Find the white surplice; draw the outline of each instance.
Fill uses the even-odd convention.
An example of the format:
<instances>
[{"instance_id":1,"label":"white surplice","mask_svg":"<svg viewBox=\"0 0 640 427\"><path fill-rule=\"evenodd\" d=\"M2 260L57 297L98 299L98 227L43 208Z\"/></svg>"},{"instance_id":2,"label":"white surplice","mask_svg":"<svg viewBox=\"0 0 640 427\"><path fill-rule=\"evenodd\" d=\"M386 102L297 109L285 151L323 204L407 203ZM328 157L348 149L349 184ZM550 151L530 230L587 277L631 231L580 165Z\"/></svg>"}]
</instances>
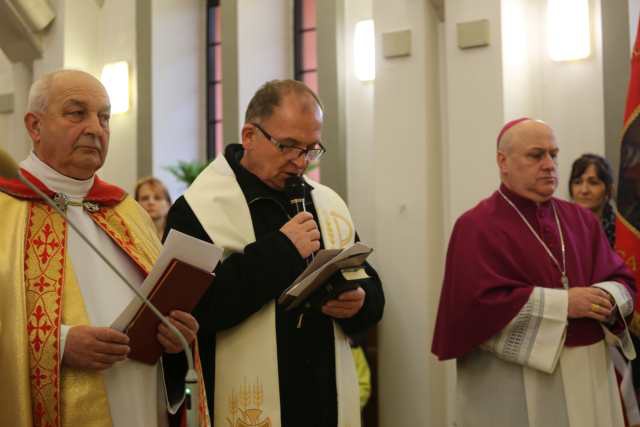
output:
<instances>
[{"instance_id":1,"label":"white surplice","mask_svg":"<svg viewBox=\"0 0 640 427\"><path fill-rule=\"evenodd\" d=\"M606 341L602 340L594 344L580 347L568 347L564 345L567 323L568 292L564 290L535 287L528 301L515 318L497 335L478 348L457 360L458 376L458 427L625 427L618 388ZM607 291L614 297L621 317L628 316L633 309L633 301L623 285L613 282L602 282L594 285ZM628 358L636 357L626 329L617 337L605 331L608 343L618 345Z\"/></svg>"},{"instance_id":2,"label":"white surplice","mask_svg":"<svg viewBox=\"0 0 640 427\"><path fill-rule=\"evenodd\" d=\"M125 360L114 365L103 372L110 409L114 427L168 427L167 401L160 361L154 367L131 360ZM72 228L68 226L68 238L67 249L92 327L107 327L129 303L136 296L77 234ZM68 217L132 284L139 285L144 280L143 275L126 255L111 239L108 235L97 226L81 206L68 205L66 212ZM94 179L77 180L64 176L47 165L32 152L29 157L20 163L20 167L28 171L56 193L64 193L72 202L81 202L93 185ZM62 359L67 333L72 325L61 325L61 357Z\"/></svg>"}]
</instances>

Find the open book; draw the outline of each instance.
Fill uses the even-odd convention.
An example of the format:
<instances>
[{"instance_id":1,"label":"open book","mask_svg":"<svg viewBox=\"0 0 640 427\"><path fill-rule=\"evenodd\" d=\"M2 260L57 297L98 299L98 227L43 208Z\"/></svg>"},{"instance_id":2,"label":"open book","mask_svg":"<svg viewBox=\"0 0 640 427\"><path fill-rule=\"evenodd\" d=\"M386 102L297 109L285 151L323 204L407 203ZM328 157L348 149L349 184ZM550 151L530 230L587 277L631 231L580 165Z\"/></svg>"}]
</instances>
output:
<instances>
[{"instance_id":1,"label":"open book","mask_svg":"<svg viewBox=\"0 0 640 427\"><path fill-rule=\"evenodd\" d=\"M316 253L313 260L294 282L280 296L278 300L279 304L285 305L287 310L293 309L299 305L312 295L314 291L323 285L333 274L339 270L357 268L362 266L368 256L372 253L373 249L359 242L342 249L337 249L321 250Z\"/></svg>"}]
</instances>

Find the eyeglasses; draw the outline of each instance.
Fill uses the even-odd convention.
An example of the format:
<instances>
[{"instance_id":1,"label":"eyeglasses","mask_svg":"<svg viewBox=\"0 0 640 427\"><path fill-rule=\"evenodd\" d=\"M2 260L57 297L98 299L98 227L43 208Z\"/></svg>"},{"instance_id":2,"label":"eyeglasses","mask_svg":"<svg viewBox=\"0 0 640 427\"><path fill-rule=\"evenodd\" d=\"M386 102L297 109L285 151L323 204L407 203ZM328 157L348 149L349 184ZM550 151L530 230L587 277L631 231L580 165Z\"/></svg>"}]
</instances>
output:
<instances>
[{"instance_id":1,"label":"eyeglasses","mask_svg":"<svg viewBox=\"0 0 640 427\"><path fill-rule=\"evenodd\" d=\"M313 148L302 148L290 143L278 141L274 138L259 125L255 123L250 123L255 127L260 130L263 135L282 153L287 156L297 159L304 155L304 157L307 162L311 162L319 160L326 151L326 150L321 143L316 143Z\"/></svg>"}]
</instances>

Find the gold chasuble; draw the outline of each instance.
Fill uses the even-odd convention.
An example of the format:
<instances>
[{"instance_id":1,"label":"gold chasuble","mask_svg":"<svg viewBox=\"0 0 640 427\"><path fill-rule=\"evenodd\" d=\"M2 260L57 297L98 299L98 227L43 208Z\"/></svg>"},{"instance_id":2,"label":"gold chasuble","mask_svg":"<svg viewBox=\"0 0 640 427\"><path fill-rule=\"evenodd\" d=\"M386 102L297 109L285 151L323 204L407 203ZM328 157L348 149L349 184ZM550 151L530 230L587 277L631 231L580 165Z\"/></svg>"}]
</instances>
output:
<instances>
[{"instance_id":1,"label":"gold chasuble","mask_svg":"<svg viewBox=\"0 0 640 427\"><path fill-rule=\"evenodd\" d=\"M3 390L0 394L0 425L13 427L112 426L109 404L102 375L99 371L77 370L60 365L60 325L90 325L81 292L67 254L67 226L64 219L19 181L0 180L0 211L2 215L0 227L0 299L0 382ZM148 216L143 213L139 205L121 189L103 182L96 177L94 185L83 203L85 210L93 220L126 254L146 276L159 253L160 245ZM23 175L51 197L55 196L45 185L23 169ZM201 426L208 425L206 406L201 404ZM207 401L201 396L201 402Z\"/></svg>"},{"instance_id":2,"label":"gold chasuble","mask_svg":"<svg viewBox=\"0 0 640 427\"><path fill-rule=\"evenodd\" d=\"M214 402L214 425L234 427L281 427L276 332L275 302L272 301L237 326L218 333L216 339ZM211 240L224 249L225 257L235 252L242 252L245 246L255 241L252 221L246 200L224 155L220 155L198 177L185 194L185 198ZM333 322L335 345L335 361L338 423L338 427L360 427L359 391L354 362L348 340L337 323ZM342 248L354 242L355 233L350 214L343 200L330 188L313 182L312 198L317 211L324 244L327 249Z\"/></svg>"}]
</instances>

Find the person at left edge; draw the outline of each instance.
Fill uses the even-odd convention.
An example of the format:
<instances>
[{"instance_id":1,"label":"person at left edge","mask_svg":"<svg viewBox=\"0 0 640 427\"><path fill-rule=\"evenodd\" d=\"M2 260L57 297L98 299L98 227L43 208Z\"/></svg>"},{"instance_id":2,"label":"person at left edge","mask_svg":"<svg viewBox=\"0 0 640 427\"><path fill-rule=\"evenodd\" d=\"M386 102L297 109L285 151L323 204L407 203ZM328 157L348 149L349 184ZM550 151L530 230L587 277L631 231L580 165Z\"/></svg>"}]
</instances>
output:
<instances>
[{"instance_id":1,"label":"person at left edge","mask_svg":"<svg viewBox=\"0 0 640 427\"><path fill-rule=\"evenodd\" d=\"M3 256L0 268L0 425L18 427L44 426L147 427L170 426L170 413L183 412L185 359L176 337L162 325L154 332L165 351L162 360L152 366L127 359L129 338L108 326L135 295L80 238L53 209L20 181L2 179L0 183L0 252ZM159 254L160 243L147 213L120 188L102 181L96 174L106 159L109 141L110 101L102 84L87 72L61 70L42 76L31 88L24 126L33 141L33 151L20 165L23 175L55 200L71 219L132 283L141 283ZM175 311L169 316L172 322L192 344L199 326L189 313ZM200 409L200 426L209 425L204 401ZM172 424L185 420L181 414L171 419Z\"/></svg>"}]
</instances>

